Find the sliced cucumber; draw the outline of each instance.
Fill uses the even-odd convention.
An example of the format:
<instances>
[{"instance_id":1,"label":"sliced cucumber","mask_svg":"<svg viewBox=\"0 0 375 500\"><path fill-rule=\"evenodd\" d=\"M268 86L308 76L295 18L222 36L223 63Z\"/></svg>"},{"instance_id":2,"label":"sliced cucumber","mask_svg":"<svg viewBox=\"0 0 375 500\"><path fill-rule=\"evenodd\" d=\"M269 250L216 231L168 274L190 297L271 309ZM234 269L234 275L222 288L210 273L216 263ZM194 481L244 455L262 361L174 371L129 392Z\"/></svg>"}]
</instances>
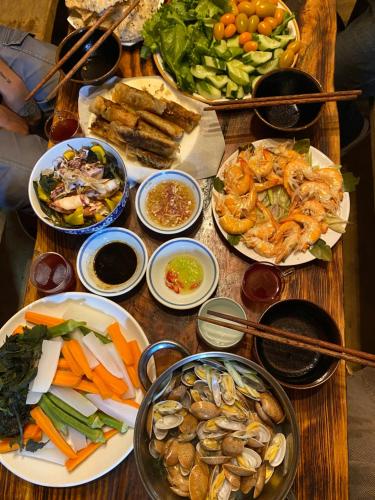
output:
<instances>
[{"instance_id":1,"label":"sliced cucumber","mask_svg":"<svg viewBox=\"0 0 375 500\"><path fill-rule=\"evenodd\" d=\"M203 80L209 76L214 75L216 74L216 70L212 68L208 68L205 66L201 65L198 65L191 67L190 71L195 78L201 79Z\"/></svg>"},{"instance_id":2,"label":"sliced cucumber","mask_svg":"<svg viewBox=\"0 0 375 500\"><path fill-rule=\"evenodd\" d=\"M243 98L245 94L244 89L242 86L239 86L237 91L236 93L236 97L237 99L241 99Z\"/></svg>"},{"instance_id":3,"label":"sliced cucumber","mask_svg":"<svg viewBox=\"0 0 375 500\"><path fill-rule=\"evenodd\" d=\"M253 34L253 38L258 42L258 47L260 51L264 51L277 49L281 46L280 41L276 40L264 35L258 34Z\"/></svg>"},{"instance_id":4,"label":"sliced cucumber","mask_svg":"<svg viewBox=\"0 0 375 500\"><path fill-rule=\"evenodd\" d=\"M221 40L219 44L215 45L213 49L218 57L223 57L223 56L227 50L227 44L225 40Z\"/></svg>"},{"instance_id":5,"label":"sliced cucumber","mask_svg":"<svg viewBox=\"0 0 375 500\"><path fill-rule=\"evenodd\" d=\"M279 64L279 58L275 58L273 59L272 59L268 62L262 65L257 67L257 70L260 75L262 75L269 72L274 70L278 68Z\"/></svg>"},{"instance_id":6,"label":"sliced cucumber","mask_svg":"<svg viewBox=\"0 0 375 500\"><path fill-rule=\"evenodd\" d=\"M266 51L254 51L246 53L242 58L242 61L246 64L250 64L254 66L258 66L264 64L269 61L272 57L272 52Z\"/></svg>"},{"instance_id":7,"label":"sliced cucumber","mask_svg":"<svg viewBox=\"0 0 375 500\"><path fill-rule=\"evenodd\" d=\"M275 49L273 53L273 57L274 59L276 58L280 58L280 56L284 53L284 49L280 48L276 49Z\"/></svg>"},{"instance_id":8,"label":"sliced cucumber","mask_svg":"<svg viewBox=\"0 0 375 500\"><path fill-rule=\"evenodd\" d=\"M263 75L259 75L257 76L254 78L253 78L251 82L252 90L254 90L255 86L258 81L262 76Z\"/></svg>"},{"instance_id":9,"label":"sliced cucumber","mask_svg":"<svg viewBox=\"0 0 375 500\"><path fill-rule=\"evenodd\" d=\"M226 70L226 64L223 60L209 56L205 56L203 57L204 65L208 67L219 70L224 71Z\"/></svg>"},{"instance_id":10,"label":"sliced cucumber","mask_svg":"<svg viewBox=\"0 0 375 500\"><path fill-rule=\"evenodd\" d=\"M291 41L295 40L295 36L293 35L275 35L274 38L278 41L280 42L280 48L283 48L287 46Z\"/></svg>"},{"instance_id":11,"label":"sliced cucumber","mask_svg":"<svg viewBox=\"0 0 375 500\"><path fill-rule=\"evenodd\" d=\"M241 61L235 60L227 62L227 67L229 78L239 85L246 85L250 82L248 73L243 70L243 65Z\"/></svg>"},{"instance_id":12,"label":"sliced cucumber","mask_svg":"<svg viewBox=\"0 0 375 500\"><path fill-rule=\"evenodd\" d=\"M233 69L237 69L241 71L243 71L249 74L255 71L255 67L249 64L244 64L241 60L237 59L235 59L227 63L227 66L231 67L233 71Z\"/></svg>"},{"instance_id":13,"label":"sliced cucumber","mask_svg":"<svg viewBox=\"0 0 375 500\"><path fill-rule=\"evenodd\" d=\"M227 75L211 75L213 76L208 76L206 80L213 85L218 89L221 89L227 85L229 79Z\"/></svg>"},{"instance_id":14,"label":"sliced cucumber","mask_svg":"<svg viewBox=\"0 0 375 500\"><path fill-rule=\"evenodd\" d=\"M219 99L221 96L221 91L206 81L197 81L196 87L199 94L203 97L210 100Z\"/></svg>"},{"instance_id":15,"label":"sliced cucumber","mask_svg":"<svg viewBox=\"0 0 375 500\"><path fill-rule=\"evenodd\" d=\"M241 56L244 52L244 50L240 47L228 47L228 49L227 49L230 54L230 58L228 59L233 59L239 56Z\"/></svg>"},{"instance_id":16,"label":"sliced cucumber","mask_svg":"<svg viewBox=\"0 0 375 500\"><path fill-rule=\"evenodd\" d=\"M227 46L228 48L232 47L240 47L239 39L239 35L233 37L228 39L227 42Z\"/></svg>"},{"instance_id":17,"label":"sliced cucumber","mask_svg":"<svg viewBox=\"0 0 375 500\"><path fill-rule=\"evenodd\" d=\"M238 86L234 81L230 80L229 79L226 89L226 97L230 99L232 98L236 98L238 87Z\"/></svg>"}]
</instances>

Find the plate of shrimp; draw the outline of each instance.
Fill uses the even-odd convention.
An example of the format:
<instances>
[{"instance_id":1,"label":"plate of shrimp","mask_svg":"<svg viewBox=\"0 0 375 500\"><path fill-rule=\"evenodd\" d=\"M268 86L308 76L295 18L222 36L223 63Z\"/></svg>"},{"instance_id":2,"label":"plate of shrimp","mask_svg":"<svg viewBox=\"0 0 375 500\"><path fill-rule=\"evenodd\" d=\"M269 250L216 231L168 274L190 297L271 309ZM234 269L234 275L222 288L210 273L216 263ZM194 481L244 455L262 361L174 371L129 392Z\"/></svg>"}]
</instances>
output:
<instances>
[{"instance_id":1,"label":"plate of shrimp","mask_svg":"<svg viewBox=\"0 0 375 500\"><path fill-rule=\"evenodd\" d=\"M334 164L329 158L316 148L312 147L307 139L299 141L275 139L262 139L247 145L234 152L219 168L214 184L212 199L213 215L219 230L226 238L235 243L238 251L254 260L271 262L283 266L303 264L316 258L310 251L317 242L323 240L331 249L344 233L350 210L349 194L344 192L343 179L339 166Z\"/></svg>"}]
</instances>

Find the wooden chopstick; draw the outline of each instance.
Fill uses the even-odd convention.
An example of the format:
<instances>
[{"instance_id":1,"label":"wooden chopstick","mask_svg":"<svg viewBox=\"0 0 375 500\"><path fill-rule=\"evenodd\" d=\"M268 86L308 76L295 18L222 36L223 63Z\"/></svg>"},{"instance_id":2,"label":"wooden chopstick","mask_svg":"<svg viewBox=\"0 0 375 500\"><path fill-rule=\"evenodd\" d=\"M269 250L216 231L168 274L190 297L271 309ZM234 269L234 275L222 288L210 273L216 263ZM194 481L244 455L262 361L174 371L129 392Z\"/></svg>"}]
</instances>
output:
<instances>
[{"instance_id":1,"label":"wooden chopstick","mask_svg":"<svg viewBox=\"0 0 375 500\"><path fill-rule=\"evenodd\" d=\"M130 13L138 4L140 0L134 0L133 3L126 8L122 16L104 32L104 33L86 53L82 57L68 73L64 77L58 84L49 94L45 100L49 100L58 89L75 74L75 73L86 61L95 50L108 38L117 27Z\"/></svg>"},{"instance_id":2,"label":"wooden chopstick","mask_svg":"<svg viewBox=\"0 0 375 500\"><path fill-rule=\"evenodd\" d=\"M241 109L249 109L268 106L314 103L323 102L327 102L349 100L353 100L359 97L363 91L360 90L350 90L346 91L325 92L315 93L299 94L280 96L262 97L237 101L229 104L224 104L220 103L204 108L207 111L229 111Z\"/></svg>"},{"instance_id":3,"label":"wooden chopstick","mask_svg":"<svg viewBox=\"0 0 375 500\"><path fill-rule=\"evenodd\" d=\"M218 312L212 311L207 311L207 313L212 315L238 323L245 325L243 327L236 324L228 324L228 322L220 321L210 317L202 316L198 316L198 319L220 326L221 326L269 340L323 354L347 361L358 363L363 365L375 367L375 356L371 354L344 347L340 345L320 340L307 337L259 323Z\"/></svg>"},{"instance_id":4,"label":"wooden chopstick","mask_svg":"<svg viewBox=\"0 0 375 500\"><path fill-rule=\"evenodd\" d=\"M61 67L69 58L91 35L100 24L106 20L109 15L113 12L115 6L112 6L104 11L104 12L90 28L71 48L51 69L44 77L29 93L25 98L25 101L29 100Z\"/></svg>"}]
</instances>

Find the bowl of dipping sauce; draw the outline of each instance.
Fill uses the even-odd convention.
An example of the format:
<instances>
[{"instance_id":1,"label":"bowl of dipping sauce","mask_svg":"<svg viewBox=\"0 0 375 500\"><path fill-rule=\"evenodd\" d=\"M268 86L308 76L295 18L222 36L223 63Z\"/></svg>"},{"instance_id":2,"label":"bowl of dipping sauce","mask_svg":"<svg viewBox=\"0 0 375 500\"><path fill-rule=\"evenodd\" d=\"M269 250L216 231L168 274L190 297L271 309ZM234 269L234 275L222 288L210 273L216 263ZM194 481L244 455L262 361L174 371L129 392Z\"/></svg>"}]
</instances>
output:
<instances>
[{"instance_id":1,"label":"bowl of dipping sauce","mask_svg":"<svg viewBox=\"0 0 375 500\"><path fill-rule=\"evenodd\" d=\"M122 52L122 47L119 38L113 32L88 58L84 64L74 73L70 81L82 84L98 84L102 83L112 76L116 71L120 61ZM75 65L92 47L104 33L105 29L101 28L97 28L89 37L69 58L61 67L62 70L66 75ZM62 40L57 49L56 58L56 62L63 58L78 40L88 31L89 27L82 27L72 32Z\"/></svg>"},{"instance_id":2,"label":"bowl of dipping sauce","mask_svg":"<svg viewBox=\"0 0 375 500\"><path fill-rule=\"evenodd\" d=\"M176 170L165 170L167 171L157 172L144 180L137 191L135 203L137 215L143 224L150 229L161 234L176 234L186 230L193 225L198 218L202 210L203 204L203 199L201 190L196 180L191 176L184 172Z\"/></svg>"},{"instance_id":3,"label":"bowl of dipping sauce","mask_svg":"<svg viewBox=\"0 0 375 500\"><path fill-rule=\"evenodd\" d=\"M244 334L227 327L218 326L198 319L197 324L197 330L200 336L205 343L212 348L223 350L235 347L242 339ZM243 319L247 319L246 313L242 306L232 299L225 297L214 297L203 304L200 309L198 315L211 317L215 319L220 319L220 321L227 322L229 326L232 322L208 314L208 310L219 312L238 317Z\"/></svg>"},{"instance_id":4,"label":"bowl of dipping sauce","mask_svg":"<svg viewBox=\"0 0 375 500\"><path fill-rule=\"evenodd\" d=\"M332 376L338 365L339 360L319 353L259 338L254 336L253 350L258 362L284 386L297 389L308 389L322 384ZM341 346L342 340L339 328L331 316L323 309L310 301L298 299L289 299L272 304L262 315L258 322L309 337L335 343Z\"/></svg>"},{"instance_id":5,"label":"bowl of dipping sauce","mask_svg":"<svg viewBox=\"0 0 375 500\"><path fill-rule=\"evenodd\" d=\"M92 292L104 296L117 296L128 292L140 282L146 271L148 259L146 246L140 238L133 232L123 228L111 227L93 234L84 242L79 251L76 265L79 278L85 287Z\"/></svg>"},{"instance_id":6,"label":"bowl of dipping sauce","mask_svg":"<svg viewBox=\"0 0 375 500\"><path fill-rule=\"evenodd\" d=\"M61 255L55 252L47 252L39 255L32 262L30 272L30 279L33 285L37 288L39 292L49 295L53 294L62 293L74 289L76 281L75 276L74 269L71 263Z\"/></svg>"},{"instance_id":7,"label":"bowl of dipping sauce","mask_svg":"<svg viewBox=\"0 0 375 500\"><path fill-rule=\"evenodd\" d=\"M311 75L301 70L293 68L286 68L272 71L261 77L257 82L253 91L252 98L270 97L288 95L312 93L319 93L323 91L321 84ZM267 106L254 109L257 116L266 124L274 129L285 132L295 132L304 130L313 125L319 118L323 107L323 103L304 103L302 104L284 104L277 106Z\"/></svg>"},{"instance_id":8,"label":"bowl of dipping sauce","mask_svg":"<svg viewBox=\"0 0 375 500\"><path fill-rule=\"evenodd\" d=\"M208 299L216 289L219 278L219 267L215 256L207 246L195 240L188 238L178 238L168 241L155 250L149 261L146 277L149 289L154 298L167 307L180 310L191 309L200 305Z\"/></svg>"},{"instance_id":9,"label":"bowl of dipping sauce","mask_svg":"<svg viewBox=\"0 0 375 500\"><path fill-rule=\"evenodd\" d=\"M248 269L245 271L241 287L242 293L246 299L252 302L274 302L280 297L283 287L283 275L276 265L268 262L257 262L250 265Z\"/></svg>"}]
</instances>

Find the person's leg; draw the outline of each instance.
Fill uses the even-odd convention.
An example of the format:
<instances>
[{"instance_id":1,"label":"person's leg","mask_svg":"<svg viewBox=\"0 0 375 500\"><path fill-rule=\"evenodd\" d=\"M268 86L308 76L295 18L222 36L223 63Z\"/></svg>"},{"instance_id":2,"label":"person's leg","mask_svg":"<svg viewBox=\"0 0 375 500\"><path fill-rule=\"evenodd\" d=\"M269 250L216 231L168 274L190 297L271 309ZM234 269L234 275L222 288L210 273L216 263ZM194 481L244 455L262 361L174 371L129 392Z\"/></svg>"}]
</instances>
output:
<instances>
[{"instance_id":1,"label":"person's leg","mask_svg":"<svg viewBox=\"0 0 375 500\"><path fill-rule=\"evenodd\" d=\"M28 194L28 184L31 171L37 161L47 149L47 142L40 137L35 135L23 135L10 131L4 130L0 130L0 209L23 209L29 205Z\"/></svg>"}]
</instances>

